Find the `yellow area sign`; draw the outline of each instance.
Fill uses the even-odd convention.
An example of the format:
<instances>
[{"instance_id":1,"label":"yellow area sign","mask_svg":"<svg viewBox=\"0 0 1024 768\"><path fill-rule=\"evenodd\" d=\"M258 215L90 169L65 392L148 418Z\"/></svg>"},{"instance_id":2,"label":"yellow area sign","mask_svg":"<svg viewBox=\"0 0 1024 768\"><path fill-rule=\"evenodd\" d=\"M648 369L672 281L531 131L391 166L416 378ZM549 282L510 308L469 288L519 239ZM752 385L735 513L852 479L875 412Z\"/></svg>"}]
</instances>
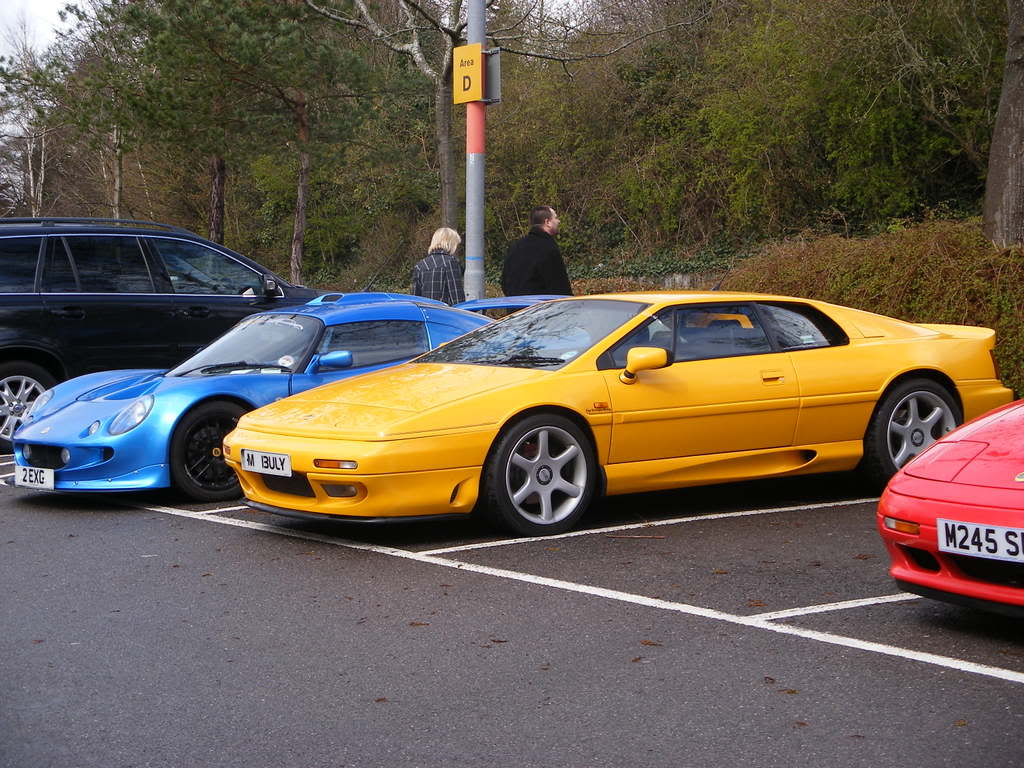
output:
<instances>
[{"instance_id":1,"label":"yellow area sign","mask_svg":"<svg viewBox=\"0 0 1024 768\"><path fill-rule=\"evenodd\" d=\"M484 100L484 84L485 56L482 49L482 44L478 43L454 48L453 53L453 102L458 104Z\"/></svg>"}]
</instances>

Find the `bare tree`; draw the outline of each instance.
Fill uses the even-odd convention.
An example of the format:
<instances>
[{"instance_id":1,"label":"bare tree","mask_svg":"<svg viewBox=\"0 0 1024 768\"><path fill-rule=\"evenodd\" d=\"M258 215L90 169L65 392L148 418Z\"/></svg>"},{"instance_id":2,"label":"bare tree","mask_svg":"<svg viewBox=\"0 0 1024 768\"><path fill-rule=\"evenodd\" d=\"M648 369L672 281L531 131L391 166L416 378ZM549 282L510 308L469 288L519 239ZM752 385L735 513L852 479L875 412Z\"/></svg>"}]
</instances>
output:
<instances>
[{"instance_id":1,"label":"bare tree","mask_svg":"<svg viewBox=\"0 0 1024 768\"><path fill-rule=\"evenodd\" d=\"M440 173L442 225L457 227L457 188L452 131L452 50L466 40L465 0L396 0L372 5L366 0L353 0L351 5L334 5L331 0L303 0L310 9L330 19L368 34L374 42L412 60L419 71L431 81L434 90L435 140ZM561 62L565 66L572 62L612 55L646 38L674 27L696 24L708 17L723 0L696 0L687 19L666 22L666 14L652 3L649 14L638 13L635 3L610 1L596 18L594 5L583 0L546 4L544 0L529 0L524 5L487 0L486 5L493 25L489 22L488 41L512 54Z\"/></svg>"},{"instance_id":2,"label":"bare tree","mask_svg":"<svg viewBox=\"0 0 1024 768\"><path fill-rule=\"evenodd\" d=\"M5 213L9 215L20 210L35 217L42 216L47 174L51 161L48 151L49 136L53 129L46 126L40 116L40 110L44 105L44 94L33 85L32 76L42 67L41 54L33 47L29 26L23 19L17 26L5 31L6 43L12 54L2 61L3 89L0 95L0 141L5 162L0 165L0 186L3 190Z\"/></svg>"}]
</instances>

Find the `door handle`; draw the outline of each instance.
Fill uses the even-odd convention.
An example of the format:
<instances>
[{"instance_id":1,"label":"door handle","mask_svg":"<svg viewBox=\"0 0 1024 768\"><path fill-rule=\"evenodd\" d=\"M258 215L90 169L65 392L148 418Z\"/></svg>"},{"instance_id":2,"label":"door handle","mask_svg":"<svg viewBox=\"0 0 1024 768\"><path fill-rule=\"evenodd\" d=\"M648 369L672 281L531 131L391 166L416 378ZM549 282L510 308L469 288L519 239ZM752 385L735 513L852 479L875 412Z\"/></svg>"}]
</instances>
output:
<instances>
[{"instance_id":1,"label":"door handle","mask_svg":"<svg viewBox=\"0 0 1024 768\"><path fill-rule=\"evenodd\" d=\"M71 306L58 309L50 309L48 310L50 314L58 317L72 319L82 319L85 317L85 313L84 309L80 307Z\"/></svg>"},{"instance_id":2,"label":"door handle","mask_svg":"<svg viewBox=\"0 0 1024 768\"><path fill-rule=\"evenodd\" d=\"M785 372L781 370L763 370L761 373L762 382L766 384L783 384L785 381Z\"/></svg>"},{"instance_id":3,"label":"door handle","mask_svg":"<svg viewBox=\"0 0 1024 768\"><path fill-rule=\"evenodd\" d=\"M183 314L189 317L196 318L207 318L210 314L210 309L202 306L192 306L184 310Z\"/></svg>"}]
</instances>

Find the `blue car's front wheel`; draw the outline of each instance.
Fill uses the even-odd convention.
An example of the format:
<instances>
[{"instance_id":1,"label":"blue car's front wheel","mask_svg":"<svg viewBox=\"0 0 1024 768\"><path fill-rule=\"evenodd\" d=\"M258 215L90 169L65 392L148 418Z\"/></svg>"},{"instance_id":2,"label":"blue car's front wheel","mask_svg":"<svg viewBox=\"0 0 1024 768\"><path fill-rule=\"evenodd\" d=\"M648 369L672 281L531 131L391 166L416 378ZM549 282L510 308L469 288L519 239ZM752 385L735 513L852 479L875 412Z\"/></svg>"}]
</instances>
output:
<instances>
[{"instance_id":1,"label":"blue car's front wheel","mask_svg":"<svg viewBox=\"0 0 1024 768\"><path fill-rule=\"evenodd\" d=\"M233 471L223 459L223 439L235 427L240 416L246 412L245 408L236 403L227 401L213 401L201 404L185 414L174 431L170 445L170 468L174 486L184 494L198 501L221 501L236 498L241 495L239 483Z\"/></svg>"}]
</instances>

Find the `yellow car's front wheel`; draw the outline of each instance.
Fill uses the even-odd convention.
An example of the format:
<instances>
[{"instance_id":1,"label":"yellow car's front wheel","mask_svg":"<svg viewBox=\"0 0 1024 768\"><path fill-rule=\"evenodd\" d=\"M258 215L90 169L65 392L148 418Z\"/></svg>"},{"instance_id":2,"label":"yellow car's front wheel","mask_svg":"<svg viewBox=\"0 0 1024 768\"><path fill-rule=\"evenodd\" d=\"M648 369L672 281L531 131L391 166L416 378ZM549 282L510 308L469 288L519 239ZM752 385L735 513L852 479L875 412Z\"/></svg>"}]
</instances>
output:
<instances>
[{"instance_id":1,"label":"yellow car's front wheel","mask_svg":"<svg viewBox=\"0 0 1024 768\"><path fill-rule=\"evenodd\" d=\"M571 528L586 510L594 496L598 480L597 462L591 440L577 424L560 414L535 414L514 423L499 435L485 469L484 512L491 521L500 527L522 535L543 535L563 532Z\"/></svg>"}]
</instances>

